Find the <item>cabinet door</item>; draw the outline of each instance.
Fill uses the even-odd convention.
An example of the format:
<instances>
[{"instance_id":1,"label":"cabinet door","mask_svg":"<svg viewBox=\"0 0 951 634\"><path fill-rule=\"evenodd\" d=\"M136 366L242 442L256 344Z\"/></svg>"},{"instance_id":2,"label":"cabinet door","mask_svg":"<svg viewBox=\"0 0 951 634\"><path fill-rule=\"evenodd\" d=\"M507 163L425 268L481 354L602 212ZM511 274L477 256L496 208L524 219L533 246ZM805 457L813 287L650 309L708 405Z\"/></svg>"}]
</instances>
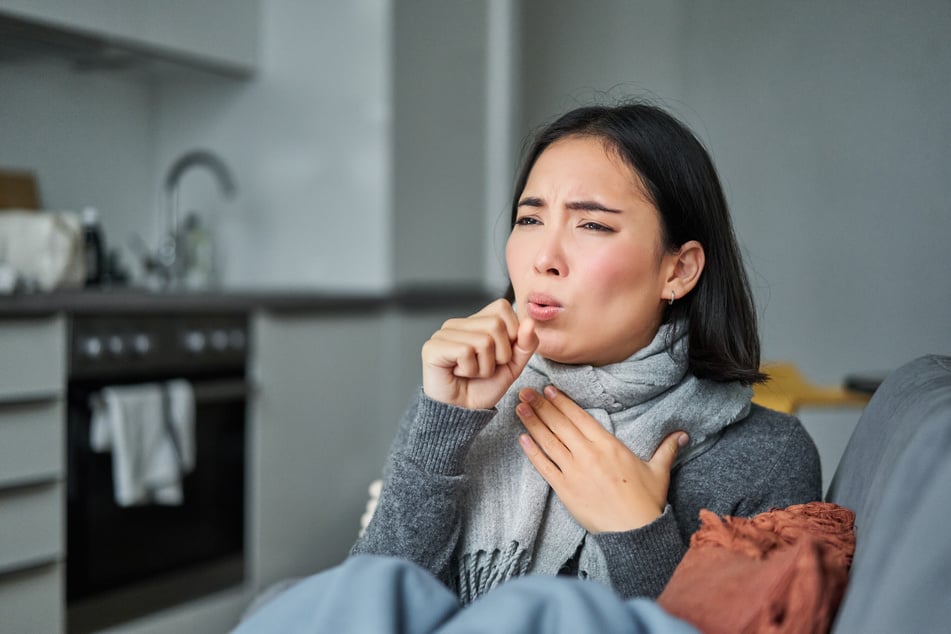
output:
<instances>
[{"instance_id":1,"label":"cabinet door","mask_svg":"<svg viewBox=\"0 0 951 634\"><path fill-rule=\"evenodd\" d=\"M0 403L0 487L60 479L64 471L65 437L64 423L65 417L64 405L61 399L50 399L42 401L18 403Z\"/></svg>"},{"instance_id":2,"label":"cabinet door","mask_svg":"<svg viewBox=\"0 0 951 634\"><path fill-rule=\"evenodd\" d=\"M0 632L18 633L34 632L55 633L64 631L64 610L65 602L63 580L63 564L57 563L32 568L0 576Z\"/></svg>"},{"instance_id":3,"label":"cabinet door","mask_svg":"<svg viewBox=\"0 0 951 634\"><path fill-rule=\"evenodd\" d=\"M62 317L46 317L29 319L0 319L0 402L45 399L62 395L65 390L65 325Z\"/></svg>"},{"instance_id":4,"label":"cabinet door","mask_svg":"<svg viewBox=\"0 0 951 634\"><path fill-rule=\"evenodd\" d=\"M165 0L158 2L151 0L114 0L120 5L131 5L135 6L137 22L128 36L170 53L191 56L239 73L252 72L257 65L260 10L259 0Z\"/></svg>"},{"instance_id":5,"label":"cabinet door","mask_svg":"<svg viewBox=\"0 0 951 634\"><path fill-rule=\"evenodd\" d=\"M285 578L310 574L343 561L357 536L370 482L378 477L385 453L396 428L381 422L380 401L387 355L383 347L383 316L374 315L343 315L331 316L266 314L255 318L253 375L257 386L252 405L252 444L254 455L252 481L252 552L255 583L260 587Z\"/></svg>"},{"instance_id":6,"label":"cabinet door","mask_svg":"<svg viewBox=\"0 0 951 634\"><path fill-rule=\"evenodd\" d=\"M0 0L0 10L15 17L35 22L47 26L68 28L84 34L99 34L121 32L123 25L131 23L131 12L126 3L109 0L84 0L80 2L71 2L67 0Z\"/></svg>"},{"instance_id":7,"label":"cabinet door","mask_svg":"<svg viewBox=\"0 0 951 634\"><path fill-rule=\"evenodd\" d=\"M63 507L63 485L59 481L37 485L8 489L0 489L0 574L62 559L65 529Z\"/></svg>"},{"instance_id":8,"label":"cabinet door","mask_svg":"<svg viewBox=\"0 0 951 634\"><path fill-rule=\"evenodd\" d=\"M0 12L49 27L105 39L113 45L155 56L212 68L225 73L244 75L252 73L257 63L260 14L260 0L204 0L197 2L190 0L82 0L0 0Z\"/></svg>"}]
</instances>

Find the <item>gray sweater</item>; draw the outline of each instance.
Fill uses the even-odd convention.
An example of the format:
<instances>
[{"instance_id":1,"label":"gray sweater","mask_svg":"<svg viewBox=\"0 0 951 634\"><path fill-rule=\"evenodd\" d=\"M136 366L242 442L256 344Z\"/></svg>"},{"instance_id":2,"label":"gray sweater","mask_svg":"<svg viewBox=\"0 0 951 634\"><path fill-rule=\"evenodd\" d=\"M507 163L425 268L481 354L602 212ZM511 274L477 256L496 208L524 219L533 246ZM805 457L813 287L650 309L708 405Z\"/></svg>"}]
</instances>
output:
<instances>
[{"instance_id":1,"label":"gray sweater","mask_svg":"<svg viewBox=\"0 0 951 634\"><path fill-rule=\"evenodd\" d=\"M686 551L691 534L699 527L699 510L705 508L719 514L749 517L767 510L821 499L820 461L814 443L796 418L754 405L746 418L726 428L718 441L704 453L673 469L666 510L653 523L635 530L588 535L596 540L607 560L614 589L623 597L658 596ZM465 456L474 438L495 414L495 410L470 410L436 402L421 393L402 420L385 471L380 501L366 532L353 547L351 552L402 557L423 566L449 586L454 587L452 559L461 533ZM584 571L571 571L584 577Z\"/></svg>"}]
</instances>

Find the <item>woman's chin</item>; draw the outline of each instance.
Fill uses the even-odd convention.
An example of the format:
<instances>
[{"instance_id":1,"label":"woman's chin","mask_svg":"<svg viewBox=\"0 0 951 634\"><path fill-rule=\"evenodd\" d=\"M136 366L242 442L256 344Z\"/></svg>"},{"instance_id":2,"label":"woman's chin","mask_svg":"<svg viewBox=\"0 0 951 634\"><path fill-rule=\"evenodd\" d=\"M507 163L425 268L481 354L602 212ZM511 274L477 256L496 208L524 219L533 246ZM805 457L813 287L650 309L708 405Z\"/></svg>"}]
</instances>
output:
<instances>
[{"instance_id":1,"label":"woman's chin","mask_svg":"<svg viewBox=\"0 0 951 634\"><path fill-rule=\"evenodd\" d=\"M577 365L585 363L578 359L578 354L573 354L563 346L547 344L542 339L535 353L549 361L569 365Z\"/></svg>"}]
</instances>

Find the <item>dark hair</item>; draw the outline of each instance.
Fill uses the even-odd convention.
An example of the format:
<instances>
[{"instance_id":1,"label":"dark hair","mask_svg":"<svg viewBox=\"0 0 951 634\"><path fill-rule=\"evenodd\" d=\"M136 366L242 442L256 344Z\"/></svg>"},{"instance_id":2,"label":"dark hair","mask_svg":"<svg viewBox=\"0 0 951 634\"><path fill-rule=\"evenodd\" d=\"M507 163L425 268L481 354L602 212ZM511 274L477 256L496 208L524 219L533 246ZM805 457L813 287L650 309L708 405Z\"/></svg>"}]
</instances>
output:
<instances>
[{"instance_id":1,"label":"dark hair","mask_svg":"<svg viewBox=\"0 0 951 634\"><path fill-rule=\"evenodd\" d=\"M547 147L565 137L589 136L601 139L638 175L645 192L660 214L663 247L672 252L688 241L695 240L703 245L706 261L701 277L692 291L667 308L665 320L688 324L689 357L688 370L698 377L721 381L739 381L749 385L766 379L759 369L760 345L752 296L735 237L727 205L715 167L703 145L685 125L663 110L650 104L636 102L615 106L587 106L568 112L540 131L527 151L515 185L511 221L513 228L517 214L517 206L531 170L538 158ZM510 284L509 299L515 295Z\"/></svg>"}]
</instances>

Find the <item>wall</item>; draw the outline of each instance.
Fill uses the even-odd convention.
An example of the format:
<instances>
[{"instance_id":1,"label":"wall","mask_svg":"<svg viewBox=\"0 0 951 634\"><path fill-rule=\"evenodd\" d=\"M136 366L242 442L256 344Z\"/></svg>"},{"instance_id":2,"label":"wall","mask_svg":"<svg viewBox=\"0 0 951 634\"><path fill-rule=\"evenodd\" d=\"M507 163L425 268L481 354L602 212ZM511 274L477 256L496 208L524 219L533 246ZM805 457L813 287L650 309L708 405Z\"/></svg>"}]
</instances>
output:
<instances>
[{"instance_id":1,"label":"wall","mask_svg":"<svg viewBox=\"0 0 951 634\"><path fill-rule=\"evenodd\" d=\"M442 284L479 282L482 278L485 165L486 37L486 2L450 3L435 0L399 4L395 13L394 32L394 186L394 275L398 284L409 285L435 281Z\"/></svg>"},{"instance_id":2,"label":"wall","mask_svg":"<svg viewBox=\"0 0 951 634\"><path fill-rule=\"evenodd\" d=\"M167 166L181 153L199 145L216 151L230 164L238 180L239 196L233 201L221 201L210 178L198 170L183 181L183 204L212 212L227 250L224 256L225 282L232 286L313 287L354 291L373 291L387 288L391 283L390 156L391 137L390 52L391 14L387 0L362 0L344 3L316 3L305 0L282 0L263 3L260 71L253 81L240 83L178 74L161 79L157 92L157 164Z\"/></svg>"},{"instance_id":3,"label":"wall","mask_svg":"<svg viewBox=\"0 0 951 634\"><path fill-rule=\"evenodd\" d=\"M680 100L683 90L684 59L687 50L682 39L684 5L682 1L668 2L632 2L628 0L600 0L595 4L572 0L553 3L542 0L522 0L521 7L519 44L521 57L520 80L521 128L517 134L524 135L566 110L595 101L611 101L634 94L654 96L667 101Z\"/></svg>"},{"instance_id":4,"label":"wall","mask_svg":"<svg viewBox=\"0 0 951 634\"><path fill-rule=\"evenodd\" d=\"M112 245L127 247L135 234L145 236L152 213L150 192L152 172L151 88L138 73L120 70L79 70L71 63L60 58L39 56L13 56L0 59L0 166L9 169L29 169L36 174L43 208L78 211L86 205L97 207L108 230L108 240Z\"/></svg>"},{"instance_id":5,"label":"wall","mask_svg":"<svg viewBox=\"0 0 951 634\"><path fill-rule=\"evenodd\" d=\"M709 146L720 171L747 259L761 320L765 359L792 359L811 379L835 384L850 372L883 372L925 352L951 352L951 297L945 253L951 232L947 167L951 162L951 48L951 5L941 0L922 1L900 8L881 2L707 2L688 0L673 3L603 2L593 12L589 3L571 0L554 6L535 0L525 0L523 19L525 128L599 92L650 94L690 123ZM858 413L809 410L801 416L821 446L827 481Z\"/></svg>"},{"instance_id":6,"label":"wall","mask_svg":"<svg viewBox=\"0 0 951 634\"><path fill-rule=\"evenodd\" d=\"M339 4L276 0L261 4L259 73L248 81L176 66L153 64L79 72L63 59L7 60L0 45L0 77L4 82L0 126L11 131L0 153L3 165L36 167L50 205L77 208L90 203L100 207L109 243L123 248L131 264L136 247L156 248L164 231L170 202L162 184L171 163L187 150L205 147L220 155L235 173L238 197L225 201L208 171L190 170L180 184L180 212L197 209L219 237L223 282L230 287L275 287L374 292L400 285L451 284L503 286L502 250L514 152L511 146L512 72L515 0L492 0L482 3L359 1Z\"/></svg>"},{"instance_id":7,"label":"wall","mask_svg":"<svg viewBox=\"0 0 951 634\"><path fill-rule=\"evenodd\" d=\"M134 234L151 249L157 247L167 205L161 182L174 159L187 150L203 146L220 154L234 171L239 196L223 201L209 172L195 170L184 177L180 197L183 209L199 209L220 233L224 282L230 286L339 289L373 292L391 285L390 161L391 143L390 49L391 12L389 0L361 0L345 3L314 3L301 0L262 2L260 73L246 81L165 65L78 70L74 63L30 49L23 55L0 46L0 167L36 169L46 207L77 209L89 204L100 208L109 243L123 248L130 264Z\"/></svg>"}]
</instances>

